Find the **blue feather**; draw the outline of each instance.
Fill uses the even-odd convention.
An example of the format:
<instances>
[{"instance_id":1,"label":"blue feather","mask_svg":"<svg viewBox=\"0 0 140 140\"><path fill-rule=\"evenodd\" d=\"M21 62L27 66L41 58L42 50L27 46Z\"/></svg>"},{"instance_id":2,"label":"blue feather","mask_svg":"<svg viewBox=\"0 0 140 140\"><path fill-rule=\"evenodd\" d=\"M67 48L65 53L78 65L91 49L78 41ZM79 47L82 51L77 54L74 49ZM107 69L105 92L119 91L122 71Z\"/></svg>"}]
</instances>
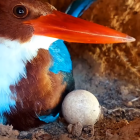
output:
<instances>
[{"instance_id":1,"label":"blue feather","mask_svg":"<svg viewBox=\"0 0 140 140\"><path fill-rule=\"evenodd\" d=\"M72 69L72 63L69 52L68 51L66 45L65 45L63 40L59 40L55 41L49 48L49 51L53 59L53 61L51 66L49 70L54 73L57 74L60 72L71 73ZM71 15L75 17L77 17L83 14L84 10L85 10L96 0L76 0L68 7L68 11L67 9L66 13ZM55 116L54 116L50 114L49 116L38 116L38 118L42 121L43 121L47 123L55 121L59 116L59 114L58 114ZM67 81L66 76L64 76L64 80Z\"/></svg>"},{"instance_id":2,"label":"blue feather","mask_svg":"<svg viewBox=\"0 0 140 140\"><path fill-rule=\"evenodd\" d=\"M95 1L97 0L76 0L72 3L71 4L67 10L66 13L71 15L75 17L78 17L82 15L84 11L88 9L91 4Z\"/></svg>"},{"instance_id":3,"label":"blue feather","mask_svg":"<svg viewBox=\"0 0 140 140\"><path fill-rule=\"evenodd\" d=\"M47 123L53 122L57 120L59 116L59 112L56 116L51 115L45 116L38 116L38 118L42 121L46 122Z\"/></svg>"},{"instance_id":4,"label":"blue feather","mask_svg":"<svg viewBox=\"0 0 140 140\"><path fill-rule=\"evenodd\" d=\"M67 48L64 43L63 40L58 40L54 42L49 48L49 52L51 55L53 59L53 63L51 67L48 69L51 71L56 74L57 74L61 71L70 73L72 70L72 64L69 52L68 52Z\"/></svg>"}]
</instances>

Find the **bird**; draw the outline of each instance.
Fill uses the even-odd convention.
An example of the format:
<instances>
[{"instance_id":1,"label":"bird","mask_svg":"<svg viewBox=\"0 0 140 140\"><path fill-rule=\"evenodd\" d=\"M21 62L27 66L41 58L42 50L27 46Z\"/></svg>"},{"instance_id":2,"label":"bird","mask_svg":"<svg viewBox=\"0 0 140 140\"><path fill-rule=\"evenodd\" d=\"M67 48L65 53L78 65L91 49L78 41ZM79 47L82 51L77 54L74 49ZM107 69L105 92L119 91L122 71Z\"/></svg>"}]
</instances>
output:
<instances>
[{"instance_id":1,"label":"bird","mask_svg":"<svg viewBox=\"0 0 140 140\"><path fill-rule=\"evenodd\" d=\"M66 14L72 8L74 3L70 6L71 8L65 13L58 11L50 4L43 0L6 0L4 1L0 1L0 124L6 124L13 125L14 129L23 130L27 130L45 123L53 122L59 117L59 113L61 108L61 104L64 98L70 91L74 90L74 80L72 74L72 64L70 55L63 41L63 40L68 42L104 44L105 43L119 43L136 41L134 38L114 30L76 17L79 16L92 2L88 5L83 0L82 4L85 3L85 7L81 6L80 10L74 17L70 15Z\"/></svg>"}]
</instances>

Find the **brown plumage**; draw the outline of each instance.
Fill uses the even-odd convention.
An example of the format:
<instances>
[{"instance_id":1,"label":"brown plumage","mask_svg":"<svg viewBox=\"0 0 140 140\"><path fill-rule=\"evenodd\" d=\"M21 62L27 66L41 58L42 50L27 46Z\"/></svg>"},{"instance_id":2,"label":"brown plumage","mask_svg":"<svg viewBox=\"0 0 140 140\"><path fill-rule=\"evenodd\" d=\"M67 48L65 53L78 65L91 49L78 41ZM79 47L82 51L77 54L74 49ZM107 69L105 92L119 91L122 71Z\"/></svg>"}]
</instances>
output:
<instances>
[{"instance_id":1,"label":"brown plumage","mask_svg":"<svg viewBox=\"0 0 140 140\"><path fill-rule=\"evenodd\" d=\"M56 105L61 102L63 93L64 93L66 87L66 83L64 82L63 81L63 76L61 73L57 74L57 75L49 71L48 68L50 67L51 57L47 50L40 49L36 58L35 58L30 62L28 62L26 66L27 72L27 78L23 78L16 86L12 86L10 87L13 92L15 91L17 92L16 109L16 110L12 109L11 112L15 112L6 115L8 118L10 124L11 121L15 128L17 128L21 130L33 127L41 123L37 117L36 114L41 115L46 115L55 112ZM58 112L57 110L56 113Z\"/></svg>"}]
</instances>

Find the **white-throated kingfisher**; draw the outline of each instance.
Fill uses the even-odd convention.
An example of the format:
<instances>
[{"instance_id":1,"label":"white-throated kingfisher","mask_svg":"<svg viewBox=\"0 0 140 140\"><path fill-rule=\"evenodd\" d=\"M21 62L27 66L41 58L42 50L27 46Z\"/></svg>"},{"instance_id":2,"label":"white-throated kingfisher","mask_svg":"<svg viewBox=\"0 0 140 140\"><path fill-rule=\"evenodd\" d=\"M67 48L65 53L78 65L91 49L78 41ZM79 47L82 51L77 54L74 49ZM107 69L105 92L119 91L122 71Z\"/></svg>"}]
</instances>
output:
<instances>
[{"instance_id":1,"label":"white-throated kingfisher","mask_svg":"<svg viewBox=\"0 0 140 140\"><path fill-rule=\"evenodd\" d=\"M37 126L46 122L46 123L54 121L59 115L62 101L66 94L74 89L74 81L72 75L72 65L69 53L66 47L64 47L63 41L59 41L58 38L69 42L90 43L121 43L134 41L135 39L127 35L103 26L70 16L70 15L57 11L53 6L42 0L1 0L0 3L0 123L5 124L12 124L16 129L25 130ZM87 3L86 6L81 11L90 5ZM78 16L82 12L79 12ZM90 0L89 3L93 1Z\"/></svg>"}]
</instances>

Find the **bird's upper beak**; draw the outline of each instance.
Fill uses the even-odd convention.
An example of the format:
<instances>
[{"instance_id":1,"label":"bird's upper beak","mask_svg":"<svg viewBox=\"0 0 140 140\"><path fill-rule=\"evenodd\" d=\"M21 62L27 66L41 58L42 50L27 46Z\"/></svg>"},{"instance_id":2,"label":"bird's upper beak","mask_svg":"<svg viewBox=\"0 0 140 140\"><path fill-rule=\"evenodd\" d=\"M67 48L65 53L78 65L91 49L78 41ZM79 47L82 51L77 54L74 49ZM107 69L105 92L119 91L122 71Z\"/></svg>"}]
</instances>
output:
<instances>
[{"instance_id":1,"label":"bird's upper beak","mask_svg":"<svg viewBox=\"0 0 140 140\"><path fill-rule=\"evenodd\" d=\"M54 10L52 14L49 14L45 16L40 16L39 18L32 20L31 20L24 22L24 23L33 25L34 30L34 34L36 35L40 35L57 38L60 39L70 42L89 43L115 43L130 42L135 41L135 39L127 35L114 30L97 24L83 20L82 19L73 17L64 13L59 12Z\"/></svg>"}]
</instances>

